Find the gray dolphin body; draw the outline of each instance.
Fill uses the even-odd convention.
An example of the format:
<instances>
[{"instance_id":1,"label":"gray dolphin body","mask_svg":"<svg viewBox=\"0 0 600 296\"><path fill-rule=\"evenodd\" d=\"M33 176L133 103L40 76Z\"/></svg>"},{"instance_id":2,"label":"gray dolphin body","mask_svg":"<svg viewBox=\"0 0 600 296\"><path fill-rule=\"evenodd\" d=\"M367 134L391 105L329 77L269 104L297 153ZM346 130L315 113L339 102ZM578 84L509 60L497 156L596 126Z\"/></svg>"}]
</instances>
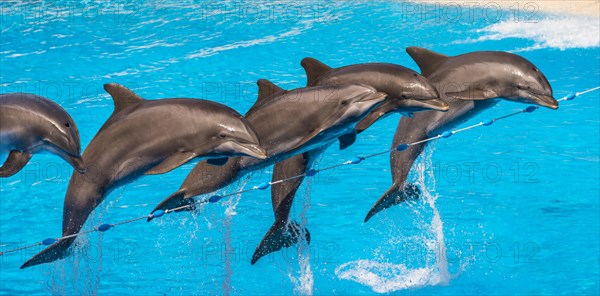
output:
<instances>
[{"instance_id":1,"label":"gray dolphin body","mask_svg":"<svg viewBox=\"0 0 600 296\"><path fill-rule=\"evenodd\" d=\"M80 154L80 140L77 127L70 115L61 107L52 101L37 95L21 93L0 94L0 154L9 153L8 158L0 168L0 177L9 177L20 171L28 162L34 153L48 152L55 154L67 161L76 170L81 172L85 170Z\"/></svg>"},{"instance_id":2,"label":"gray dolphin body","mask_svg":"<svg viewBox=\"0 0 600 296\"><path fill-rule=\"evenodd\" d=\"M72 175L66 194L64 205L62 235L66 236L78 233L91 213L111 191L146 174L162 174L174 169L193 159L200 158L217 158L230 156L249 155L259 158L266 158L266 152L259 144L257 136L245 118L235 111L223 105L209 101L194 99L176 99L144 100L129 90L117 84L106 84L105 88L114 99L115 111L92 140L83 153L83 159L88 166L84 175L76 172ZM67 255L67 250L76 238L72 237L57 242L39 253L24 264L21 268L54 261Z\"/></svg>"},{"instance_id":3,"label":"gray dolphin body","mask_svg":"<svg viewBox=\"0 0 600 296\"><path fill-rule=\"evenodd\" d=\"M179 190L160 203L155 209L170 209L194 202L192 197L213 192L230 184L245 174L260 169L287 158L334 142L337 138L353 131L356 124L385 99L386 95L368 86L354 85L322 86L285 91L266 80L258 80L259 94L257 102L245 116L255 129L262 144L269 154L267 160L255 160L245 157L232 158L220 167L211 166L206 162L199 162L186 178Z\"/></svg>"},{"instance_id":4,"label":"gray dolphin body","mask_svg":"<svg viewBox=\"0 0 600 296\"><path fill-rule=\"evenodd\" d=\"M357 133L361 133L379 119L394 113L411 114L415 112L426 110L433 110L444 111L448 110L448 104L441 100L436 88L424 77L415 71L399 65L386 63L371 63L350 65L338 68L332 68L313 58L304 58L301 63L306 72L307 80L307 85L331 85L349 83L359 83L371 86L377 90L388 94L387 99L372 111L356 126L355 133L350 133L340 139L340 149L345 149L355 141ZM303 176L286 182L274 184L272 188L272 204L275 217L275 221L255 251L251 263L255 263L263 256L267 254L295 244L299 238L300 230L297 223L293 221L288 223L290 211L297 190L303 181ZM307 169L328 147L321 147L290 158L275 165L273 173L273 181L280 180L303 175ZM308 230L303 229L304 233L309 237Z\"/></svg>"},{"instance_id":5,"label":"gray dolphin body","mask_svg":"<svg viewBox=\"0 0 600 296\"><path fill-rule=\"evenodd\" d=\"M422 48L410 47L406 50L419 66L423 75L429 78L450 105L450 111L443 113L426 111L417 114L412 118L402 118L398 126L393 142L393 147L422 140L440 133L466 121L497 103L501 99L558 109L558 103L553 97L552 89L547 79L537 67L522 57L511 53L486 51L482 52L474 52L452 57L433 52ZM423 143L410 146L406 151L390 153L390 162L393 184L370 210L365 218L365 222L381 210L418 196L420 192L415 185L410 184L405 187L405 181L415 160L421 153L427 144Z\"/></svg>"}]
</instances>

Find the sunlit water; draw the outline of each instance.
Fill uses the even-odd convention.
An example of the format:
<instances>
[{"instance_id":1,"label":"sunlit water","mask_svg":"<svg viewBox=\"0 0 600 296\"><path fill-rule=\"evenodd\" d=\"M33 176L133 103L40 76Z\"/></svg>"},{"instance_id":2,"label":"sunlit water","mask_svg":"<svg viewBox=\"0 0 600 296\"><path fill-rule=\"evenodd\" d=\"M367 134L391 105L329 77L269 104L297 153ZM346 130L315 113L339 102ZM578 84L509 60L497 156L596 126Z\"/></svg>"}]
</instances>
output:
<instances>
[{"instance_id":1,"label":"sunlit water","mask_svg":"<svg viewBox=\"0 0 600 296\"><path fill-rule=\"evenodd\" d=\"M269 194L265 191L252 192L201 207L196 214L179 213L148 223L142 221L80 238L73 257L54 263L19 271L19 265L39 251L40 247L1 257L0 293L111 294L360 294L383 293L412 294L519 294L599 293L599 96L596 92L562 104L558 111L541 110L441 140L415 167L411 179L426 188L422 199L386 210L366 224L362 222L369 208L391 184L387 155L318 175L302 189L292 211L294 218L309 229L313 241L266 256L252 267L250 256L273 221ZM256 100L255 80L266 77L286 88L300 87L306 82L299 60L309 55L334 66L373 61L397 63L417 69L404 50L408 46L422 46L451 55L476 50L500 50L518 52L536 64L548 76L557 97L600 85L599 19L571 16L522 15L516 23L513 13L476 10L460 15L431 7L419 13L403 2L346 2L299 4L283 1L200 5L176 1L123 2L119 5L90 1L79 6L70 2L2 3L0 92L22 91L39 94L57 101L72 114L79 127L84 148L113 110L111 99L102 89L103 82L123 83L145 98L194 97L219 101L244 113ZM60 234L63 198L71 172L67 165L52 155L36 155L20 174L0 181L0 241L3 251ZM169 174L145 177L113 192L94 214L87 227L148 214L156 204L177 189L194 164L188 164ZM316 166L326 166L389 147L399 116L390 116L360 135L356 144L343 152L331 147ZM222 190L228 194L270 179L271 168ZM523 106L504 102L478 117L484 119L517 110Z\"/></svg>"}]
</instances>

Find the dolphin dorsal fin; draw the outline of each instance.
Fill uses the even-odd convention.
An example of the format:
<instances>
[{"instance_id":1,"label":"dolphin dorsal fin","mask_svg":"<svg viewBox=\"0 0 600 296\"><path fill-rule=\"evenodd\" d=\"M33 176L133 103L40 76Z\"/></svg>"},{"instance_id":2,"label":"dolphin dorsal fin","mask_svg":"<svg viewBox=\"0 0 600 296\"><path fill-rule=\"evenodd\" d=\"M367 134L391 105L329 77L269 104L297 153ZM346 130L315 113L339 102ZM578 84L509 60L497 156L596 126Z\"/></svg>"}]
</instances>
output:
<instances>
[{"instance_id":1,"label":"dolphin dorsal fin","mask_svg":"<svg viewBox=\"0 0 600 296\"><path fill-rule=\"evenodd\" d=\"M266 79L260 79L257 81L258 91L258 98L256 103L254 105L259 104L261 105L269 101L269 99L275 96L285 93L286 91L273 83L270 81Z\"/></svg>"},{"instance_id":2,"label":"dolphin dorsal fin","mask_svg":"<svg viewBox=\"0 0 600 296\"><path fill-rule=\"evenodd\" d=\"M435 72L442 64L446 62L449 57L448 56L431 51L424 48L416 47L408 47L406 50L407 52L417 64L419 66L422 75L427 77Z\"/></svg>"},{"instance_id":3,"label":"dolphin dorsal fin","mask_svg":"<svg viewBox=\"0 0 600 296\"><path fill-rule=\"evenodd\" d=\"M266 79L260 79L257 81L258 91L258 97L255 103L246 114L247 116L256 110L270 101L277 96L281 95L287 92L287 91L279 87L270 81Z\"/></svg>"},{"instance_id":4,"label":"dolphin dorsal fin","mask_svg":"<svg viewBox=\"0 0 600 296\"><path fill-rule=\"evenodd\" d=\"M320 76L331 70L332 68L321 62L316 59L310 57L306 57L301 61L301 65L305 70L307 78L307 86L314 86Z\"/></svg>"},{"instance_id":5,"label":"dolphin dorsal fin","mask_svg":"<svg viewBox=\"0 0 600 296\"><path fill-rule=\"evenodd\" d=\"M139 97L139 96L129 89L117 83L108 83L104 85L104 89L110 94L113 99L114 103L114 114L130 106L134 105L143 101L143 98Z\"/></svg>"}]
</instances>

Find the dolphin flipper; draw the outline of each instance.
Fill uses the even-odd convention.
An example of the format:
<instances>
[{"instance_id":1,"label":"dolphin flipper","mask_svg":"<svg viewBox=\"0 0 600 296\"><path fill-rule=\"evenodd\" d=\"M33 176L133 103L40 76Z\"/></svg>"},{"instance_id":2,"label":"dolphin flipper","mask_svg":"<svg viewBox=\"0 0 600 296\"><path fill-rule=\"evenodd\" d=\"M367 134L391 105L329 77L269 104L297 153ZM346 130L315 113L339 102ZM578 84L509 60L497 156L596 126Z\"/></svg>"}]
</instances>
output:
<instances>
[{"instance_id":1,"label":"dolphin flipper","mask_svg":"<svg viewBox=\"0 0 600 296\"><path fill-rule=\"evenodd\" d=\"M145 174L148 175L163 174L175 169L196 157L198 155L193 152L178 152L173 154L167 158L151 169L146 171Z\"/></svg>"},{"instance_id":2,"label":"dolphin flipper","mask_svg":"<svg viewBox=\"0 0 600 296\"><path fill-rule=\"evenodd\" d=\"M229 159L228 157L222 157L220 158L216 158L206 159L207 163L216 166L222 166L226 164Z\"/></svg>"},{"instance_id":3,"label":"dolphin flipper","mask_svg":"<svg viewBox=\"0 0 600 296\"><path fill-rule=\"evenodd\" d=\"M356 140L357 133L354 130L353 132L343 135L338 138L339 142L339 149L342 150L346 149L347 148L353 144Z\"/></svg>"},{"instance_id":4,"label":"dolphin flipper","mask_svg":"<svg viewBox=\"0 0 600 296\"><path fill-rule=\"evenodd\" d=\"M8 177L12 176L21 170L28 162L31 158L33 154L14 150L10 152L8 157L4 164L0 168L0 177Z\"/></svg>"},{"instance_id":5,"label":"dolphin flipper","mask_svg":"<svg viewBox=\"0 0 600 296\"><path fill-rule=\"evenodd\" d=\"M63 258L69 255L69 248L75 239L74 237L65 239L55 243L43 250L27 261L19 268L22 269L41 264L52 262Z\"/></svg>"},{"instance_id":6,"label":"dolphin flipper","mask_svg":"<svg viewBox=\"0 0 600 296\"><path fill-rule=\"evenodd\" d=\"M295 195L302 182L305 177L299 177L285 182L273 184L272 189L272 205L275 216L275 222L264 237L255 251L251 263L255 264L261 257L267 254L295 244L298 240L300 234L305 232L307 241L311 238L307 229L302 229L298 223L293 221L288 223L289 216ZM278 163L274 166L273 173L273 181L285 179L303 174L307 169L309 161L309 153L300 154Z\"/></svg>"}]
</instances>

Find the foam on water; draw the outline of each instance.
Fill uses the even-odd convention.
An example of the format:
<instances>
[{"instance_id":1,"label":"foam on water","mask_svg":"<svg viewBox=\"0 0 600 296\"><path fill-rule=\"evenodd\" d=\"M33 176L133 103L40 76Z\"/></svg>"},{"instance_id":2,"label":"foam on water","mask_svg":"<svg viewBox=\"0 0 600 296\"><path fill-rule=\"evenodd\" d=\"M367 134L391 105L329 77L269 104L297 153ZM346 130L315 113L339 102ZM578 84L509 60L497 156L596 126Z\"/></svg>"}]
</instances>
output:
<instances>
[{"instance_id":1,"label":"foam on water","mask_svg":"<svg viewBox=\"0 0 600 296\"><path fill-rule=\"evenodd\" d=\"M306 178L305 191L302 197L302 207L300 215L299 214L301 228L300 239L301 239L298 243L298 248L297 252L299 268L299 274L296 278L293 273L289 271L288 275L294 285L294 293L300 295L313 295L314 278L310 262L310 248L307 241L304 239L305 235L304 230L308 222L306 215L310 207L310 202L311 178Z\"/></svg>"},{"instance_id":2,"label":"foam on water","mask_svg":"<svg viewBox=\"0 0 600 296\"><path fill-rule=\"evenodd\" d=\"M69 251L72 255L57 261L45 267L45 271L47 280L45 285L48 292L55 294L75 294L94 295L98 294L101 280L100 275L103 269L103 233L98 233L98 235L84 235L77 237L76 241ZM101 204L90 216L84 227L81 231L86 231L103 222L107 213L119 203L123 196L122 191L110 196L110 199Z\"/></svg>"},{"instance_id":3,"label":"foam on water","mask_svg":"<svg viewBox=\"0 0 600 296\"><path fill-rule=\"evenodd\" d=\"M534 44L528 47L516 49L516 51L526 51L544 48L556 48L563 50L573 48L591 48L600 46L600 37L597 32L600 31L600 24L597 18L576 16L566 17L549 17L543 19L529 22L520 22L512 20L507 20L494 24L488 26L476 31L483 34L480 38L466 40L467 43L479 42L493 40L502 40L508 38L513 38L528 39L534 41Z\"/></svg>"},{"instance_id":4,"label":"foam on water","mask_svg":"<svg viewBox=\"0 0 600 296\"><path fill-rule=\"evenodd\" d=\"M411 237L411 240L420 241L425 240L424 245L427 249L427 253L436 257L434 261L426 260L425 266L419 267L408 266L405 264L366 259L352 261L342 264L336 268L335 273L338 278L357 282L371 288L376 293L388 293L406 289L449 284L450 276L448 269L448 263L445 253L446 247L441 216L435 204L438 195L431 191L435 186L435 180L432 172L427 170L426 167L431 167L431 151L412 169L417 173L417 182L422 190L422 199L431 209L433 216L428 224L421 227L423 231L429 232L432 237L421 236ZM392 238L393 245L400 245L406 242Z\"/></svg>"},{"instance_id":5,"label":"foam on water","mask_svg":"<svg viewBox=\"0 0 600 296\"><path fill-rule=\"evenodd\" d=\"M210 57L219 53L225 51L241 48L249 47L276 42L286 38L296 36L313 27L313 22L309 21L304 21L302 27L293 28L287 31L278 34L265 36L265 37L249 40L241 41L237 41L232 43L214 47L202 49L198 51L191 53L186 56L186 59L190 59Z\"/></svg>"},{"instance_id":6,"label":"foam on water","mask_svg":"<svg viewBox=\"0 0 600 296\"><path fill-rule=\"evenodd\" d=\"M224 252L225 263L224 266L225 274L224 279L222 285L222 291L224 295L230 295L232 291L231 280L232 280L233 272L231 256L231 251L233 251L232 241L231 236L231 227L232 219L237 213L236 208L239 203L241 199L241 194L235 194L229 198L226 204L225 217L223 221L225 247ZM237 191L243 190L243 189L248 182L250 177L246 177L239 182L239 185L233 187L237 187Z\"/></svg>"}]
</instances>

